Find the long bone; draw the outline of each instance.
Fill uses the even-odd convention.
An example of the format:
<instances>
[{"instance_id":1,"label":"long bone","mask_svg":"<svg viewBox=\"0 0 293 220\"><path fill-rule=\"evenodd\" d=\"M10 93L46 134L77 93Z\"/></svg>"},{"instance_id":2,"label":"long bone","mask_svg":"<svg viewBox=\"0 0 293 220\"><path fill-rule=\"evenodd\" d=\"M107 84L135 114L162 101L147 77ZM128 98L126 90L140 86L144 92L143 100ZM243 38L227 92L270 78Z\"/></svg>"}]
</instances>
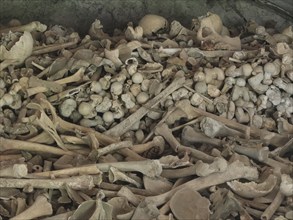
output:
<instances>
[{"instance_id":1,"label":"long bone","mask_svg":"<svg viewBox=\"0 0 293 220\"><path fill-rule=\"evenodd\" d=\"M258 177L258 172L256 168L254 167L249 166L245 166L242 162L238 161L234 161L236 162L231 163L224 172L219 172L213 173L207 176L194 179L191 180L181 185L174 188L168 192L161 194L157 196L151 196L147 198L146 197L146 201L157 206L161 205L167 202L172 196L176 192L181 189L185 187L189 187L194 190L197 191L208 188L208 187L213 186L227 182L233 180L243 178L250 180L256 180Z\"/></svg>"},{"instance_id":2,"label":"long bone","mask_svg":"<svg viewBox=\"0 0 293 220\"><path fill-rule=\"evenodd\" d=\"M152 177L158 176L161 174L162 170L162 166L158 160L145 160L143 161L137 161L119 162L101 163L85 165L80 167L69 168L60 170L43 172L39 173L30 174L26 177L35 178L49 178L52 176L68 175L87 174L98 174L101 172L109 172L110 168L114 167L124 172L139 172L147 176Z\"/></svg>"},{"instance_id":3,"label":"long bone","mask_svg":"<svg viewBox=\"0 0 293 220\"><path fill-rule=\"evenodd\" d=\"M65 184L66 184L73 189L77 190L88 189L92 189L94 186L94 180L93 176L88 175L85 175L81 176L67 178L51 179L19 179L16 181L15 179L1 178L0 181L0 187L3 188L23 188L27 186L30 186L34 188L49 189L61 189L65 188Z\"/></svg>"},{"instance_id":4,"label":"long bone","mask_svg":"<svg viewBox=\"0 0 293 220\"><path fill-rule=\"evenodd\" d=\"M119 140L115 139L107 135L98 132L91 128L89 128L78 125L68 122L64 120L58 116L57 115L55 110L51 103L44 99L40 99L41 103L49 109L50 109L52 115L53 121L53 122L57 124L57 129L69 131L75 131L77 130L86 133L92 133L97 138L100 143L105 145L115 143ZM120 149L118 152L127 157L130 157L137 160L142 160L143 158L133 151L129 149L125 148L126 149ZM0 139L0 148L1 146L1 137ZM67 151L72 154L74 153L69 151Z\"/></svg>"},{"instance_id":5,"label":"long bone","mask_svg":"<svg viewBox=\"0 0 293 220\"><path fill-rule=\"evenodd\" d=\"M8 139L0 137L0 152L10 150L30 151L35 152L40 152L53 154L58 155L76 155L76 153L75 152L67 151L54 147L42 144L25 141L15 140Z\"/></svg>"},{"instance_id":6,"label":"long bone","mask_svg":"<svg viewBox=\"0 0 293 220\"><path fill-rule=\"evenodd\" d=\"M163 100L169 95L176 90L182 86L184 85L185 79L184 77L179 77L174 79L172 83L164 90L159 94L151 100L149 101L141 107L134 113L117 125L110 129L105 132L104 133L104 134L118 137L125 133L126 132L138 121L142 118L156 105Z\"/></svg>"},{"instance_id":7,"label":"long bone","mask_svg":"<svg viewBox=\"0 0 293 220\"><path fill-rule=\"evenodd\" d=\"M33 21L33 22L23 25L19 26L6 28L4 29L0 29L0 34L4 33L8 33L9 31L14 32L22 32L26 31L28 32L37 31L44 32L47 28L47 26L43 24L38 21Z\"/></svg>"},{"instance_id":8,"label":"long bone","mask_svg":"<svg viewBox=\"0 0 293 220\"><path fill-rule=\"evenodd\" d=\"M96 164L97 168L103 172L108 172L110 168L110 167L114 167L120 170L120 171L129 172L138 172L142 173L147 176L152 177L158 176L161 174L162 170L162 166L158 160L146 160L142 161L136 161L122 162L104 163L100 163Z\"/></svg>"},{"instance_id":9,"label":"long bone","mask_svg":"<svg viewBox=\"0 0 293 220\"><path fill-rule=\"evenodd\" d=\"M163 151L165 143L164 139L162 138L164 137L159 136L155 136L153 139L153 140L143 144L133 145L131 148L134 152L139 153L143 153L143 152L148 150L154 147L158 147L160 150L160 152Z\"/></svg>"},{"instance_id":10,"label":"long bone","mask_svg":"<svg viewBox=\"0 0 293 220\"><path fill-rule=\"evenodd\" d=\"M218 121L208 117L204 117L206 118L203 118L200 124L201 129L202 129L205 134L206 135L212 138L217 137L223 137L232 136L245 137L245 134L242 133L236 130L230 128L226 126Z\"/></svg>"},{"instance_id":11,"label":"long bone","mask_svg":"<svg viewBox=\"0 0 293 220\"><path fill-rule=\"evenodd\" d=\"M181 145L179 141L176 139L172 133L172 132L164 122L163 124L157 127L155 131L158 134L165 138L165 139L170 145L172 149L176 152L181 152L183 151L190 152L192 156L207 162L212 162L214 159L215 158L205 153L195 149L185 146Z\"/></svg>"},{"instance_id":12,"label":"long bone","mask_svg":"<svg viewBox=\"0 0 293 220\"><path fill-rule=\"evenodd\" d=\"M259 129L255 127L250 127L236 122L223 117L212 114L213 113L206 112L198 108L194 107L190 104L189 100L182 100L177 103L176 102L176 107L185 113L186 117L190 120L197 117L201 116L205 116L211 118L220 122L224 124L229 127L244 133L245 134L247 139L249 139L250 135L256 137L260 137L262 141L266 143L267 144L271 144L278 147L278 146L282 146L284 144L289 140L291 136L288 134L284 134L282 135L262 129Z\"/></svg>"},{"instance_id":13,"label":"long bone","mask_svg":"<svg viewBox=\"0 0 293 220\"><path fill-rule=\"evenodd\" d=\"M191 127L190 126L186 126L182 131L182 140L186 142L194 144L195 143L203 143L212 145L216 146L220 146L221 144L221 139L211 138L205 135L200 132L196 131Z\"/></svg>"},{"instance_id":14,"label":"long bone","mask_svg":"<svg viewBox=\"0 0 293 220\"><path fill-rule=\"evenodd\" d=\"M48 200L48 198L44 195L39 195L36 199L32 206L31 206L24 211L10 219L13 220L32 219L38 218L39 217L53 214L53 209L51 204Z\"/></svg>"}]
</instances>

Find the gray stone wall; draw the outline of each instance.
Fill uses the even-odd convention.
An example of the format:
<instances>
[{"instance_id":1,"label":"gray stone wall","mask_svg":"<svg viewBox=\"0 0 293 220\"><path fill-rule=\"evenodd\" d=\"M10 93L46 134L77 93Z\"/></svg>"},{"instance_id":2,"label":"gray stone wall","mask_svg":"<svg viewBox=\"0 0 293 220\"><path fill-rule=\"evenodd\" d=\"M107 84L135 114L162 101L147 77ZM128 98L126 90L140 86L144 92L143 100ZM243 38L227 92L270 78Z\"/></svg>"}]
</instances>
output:
<instances>
[{"instance_id":1,"label":"gray stone wall","mask_svg":"<svg viewBox=\"0 0 293 220\"><path fill-rule=\"evenodd\" d=\"M279 29L293 23L293 7L292 0L220 0L0 0L0 23L4 23L15 17L24 22L38 20L47 24L60 24L72 27L82 33L86 33L90 24L98 17L102 22L107 33L115 27L124 27L129 20L135 23L144 15L148 13L160 14L170 20L177 20L189 27L192 18L204 15L206 12L211 11L220 15L227 26L241 24L246 20L253 19L257 21L261 24L270 19L277 21Z\"/></svg>"}]
</instances>

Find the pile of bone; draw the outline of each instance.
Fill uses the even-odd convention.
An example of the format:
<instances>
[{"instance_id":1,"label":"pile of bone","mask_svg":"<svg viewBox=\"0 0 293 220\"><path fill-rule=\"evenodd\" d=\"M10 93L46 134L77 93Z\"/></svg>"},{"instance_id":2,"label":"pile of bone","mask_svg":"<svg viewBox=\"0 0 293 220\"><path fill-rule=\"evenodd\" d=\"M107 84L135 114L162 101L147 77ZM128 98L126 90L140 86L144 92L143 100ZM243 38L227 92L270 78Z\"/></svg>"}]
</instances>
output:
<instances>
[{"instance_id":1,"label":"pile of bone","mask_svg":"<svg viewBox=\"0 0 293 220\"><path fill-rule=\"evenodd\" d=\"M99 20L94 21L87 35L82 38L74 30L58 25L49 27L37 21L22 25L17 19L0 28L0 215L13 219L31 219L41 217L48 219L228 219L293 219L293 182L292 178L293 168L293 30L291 25L278 33L270 23L263 27L251 20L240 30L226 28L218 15L209 13L205 16L193 19L190 30L176 21L170 23L159 15L145 15L136 27L130 22L125 30L115 29L112 36L103 32L103 27Z\"/></svg>"}]
</instances>

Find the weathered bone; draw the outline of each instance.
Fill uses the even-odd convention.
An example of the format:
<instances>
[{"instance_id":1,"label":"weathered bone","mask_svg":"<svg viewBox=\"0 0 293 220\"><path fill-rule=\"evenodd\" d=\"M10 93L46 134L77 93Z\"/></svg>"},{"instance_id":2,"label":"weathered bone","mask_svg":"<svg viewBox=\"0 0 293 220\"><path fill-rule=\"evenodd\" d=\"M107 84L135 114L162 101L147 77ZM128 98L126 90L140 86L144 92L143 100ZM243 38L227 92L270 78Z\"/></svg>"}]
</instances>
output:
<instances>
[{"instance_id":1,"label":"weathered bone","mask_svg":"<svg viewBox=\"0 0 293 220\"><path fill-rule=\"evenodd\" d=\"M198 108L191 106L189 100L182 100L177 103L176 104L177 108L181 109L186 115L187 119L192 119L201 116L205 116L211 118L220 122L231 128L235 129L235 130L243 132L246 136L248 138L249 138L251 134L252 136L261 138L261 140L268 144L272 144L276 146L281 146L287 142L290 138L290 135L284 134L282 135L262 129L259 129L255 127L249 127L223 117L212 114L213 113L206 112Z\"/></svg>"},{"instance_id":2,"label":"weathered bone","mask_svg":"<svg viewBox=\"0 0 293 220\"><path fill-rule=\"evenodd\" d=\"M66 184L73 189L79 190L86 189L90 189L94 187L94 179L92 176L88 175L85 175L81 176L67 178L53 179L18 179L18 181L15 181L15 179L1 178L0 185L1 188L23 188L29 186L34 188L49 189L62 189L66 186L64 185Z\"/></svg>"},{"instance_id":3,"label":"weathered bone","mask_svg":"<svg viewBox=\"0 0 293 220\"><path fill-rule=\"evenodd\" d=\"M13 140L0 137L0 152L10 150L28 151L35 152L40 152L53 154L60 155L75 155L77 154L71 151L67 151L54 147L42 144L29 142L27 141Z\"/></svg>"},{"instance_id":4,"label":"weathered bone","mask_svg":"<svg viewBox=\"0 0 293 220\"><path fill-rule=\"evenodd\" d=\"M4 155L6 154L2 155L4 154L0 155L0 164L2 160L3 161L6 161L15 160L23 158L22 155L23 154L10 154Z\"/></svg>"},{"instance_id":5,"label":"weathered bone","mask_svg":"<svg viewBox=\"0 0 293 220\"><path fill-rule=\"evenodd\" d=\"M120 123L112 128L106 131L105 134L114 136L119 137L130 129L133 125L147 114L153 107L166 98L166 97L179 88L184 84L185 80L186 79L181 77L179 78L175 78L171 84L164 90L158 95L138 109L138 110Z\"/></svg>"},{"instance_id":6,"label":"weathered bone","mask_svg":"<svg viewBox=\"0 0 293 220\"><path fill-rule=\"evenodd\" d=\"M53 209L51 204L48 200L47 196L43 195L39 195L36 199L32 206L31 206L27 209L21 213L16 216L11 218L11 220L18 220L29 219L33 219L44 216L53 214Z\"/></svg>"},{"instance_id":7,"label":"weathered bone","mask_svg":"<svg viewBox=\"0 0 293 220\"><path fill-rule=\"evenodd\" d=\"M143 161L134 161L124 162L104 163L100 163L96 164L97 168L103 172L108 172L110 168L110 167L114 167L120 170L120 171L131 172L131 171L143 173L143 174L148 176L151 177L159 176L160 175L162 171L162 167L159 161L157 160L147 160Z\"/></svg>"},{"instance_id":8,"label":"weathered bone","mask_svg":"<svg viewBox=\"0 0 293 220\"><path fill-rule=\"evenodd\" d=\"M76 45L78 42L78 38L76 37L75 36L72 40L72 41L64 43L50 45L48 46L44 46L43 48L39 48L35 49L32 53L32 55L39 55L47 53L52 52L63 49Z\"/></svg>"},{"instance_id":9,"label":"weathered bone","mask_svg":"<svg viewBox=\"0 0 293 220\"><path fill-rule=\"evenodd\" d=\"M117 195L119 196L126 197L128 201L135 205L136 206L140 203L142 199L141 197L136 195L130 190L126 187L124 186L123 185L119 191L118 191Z\"/></svg>"},{"instance_id":10,"label":"weathered bone","mask_svg":"<svg viewBox=\"0 0 293 220\"><path fill-rule=\"evenodd\" d=\"M82 67L71 76L55 81L54 82L61 85L70 83L74 82L78 82L82 80L84 76L85 69L86 68Z\"/></svg>"},{"instance_id":11,"label":"weathered bone","mask_svg":"<svg viewBox=\"0 0 293 220\"><path fill-rule=\"evenodd\" d=\"M181 178L189 176L196 175L196 169L195 165L193 165L188 167L179 169L164 169L161 175L163 177L170 179Z\"/></svg>"},{"instance_id":12,"label":"weathered bone","mask_svg":"<svg viewBox=\"0 0 293 220\"><path fill-rule=\"evenodd\" d=\"M84 127L79 125L68 122L62 119L58 116L57 115L54 108L51 103L46 100L42 99L41 98L41 102L49 108L53 117L53 121L57 124L59 129L64 130L71 132L75 130L77 130L86 133L93 133L97 138L100 143L105 145L117 142L117 139L104 134L98 132L91 128Z\"/></svg>"},{"instance_id":13,"label":"weathered bone","mask_svg":"<svg viewBox=\"0 0 293 220\"><path fill-rule=\"evenodd\" d=\"M47 26L43 24L38 21L33 21L33 22L23 25L19 26L6 28L4 29L0 29L0 34L4 33L8 33L9 31L14 32L23 32L25 31L30 32L37 31L44 32L47 28Z\"/></svg>"},{"instance_id":14,"label":"weathered bone","mask_svg":"<svg viewBox=\"0 0 293 220\"><path fill-rule=\"evenodd\" d=\"M199 18L200 24L199 31L198 29L197 36L198 40L204 41L211 41L216 44L215 46L219 45L219 49L238 50L242 49L241 48L241 44L240 39L239 37L232 38L226 35L222 35L222 34L224 27L222 23L221 18L217 15L212 13L208 13L207 16L204 16ZM210 33L205 33L208 32Z\"/></svg>"},{"instance_id":15,"label":"weathered bone","mask_svg":"<svg viewBox=\"0 0 293 220\"><path fill-rule=\"evenodd\" d=\"M22 198L18 198L16 199L17 203L17 208L15 214L16 215L17 215L23 212L27 208L26 199Z\"/></svg>"},{"instance_id":16,"label":"weathered bone","mask_svg":"<svg viewBox=\"0 0 293 220\"><path fill-rule=\"evenodd\" d=\"M65 204L71 203L71 199L69 197L65 189L59 189L59 190L61 194L61 195L58 199L58 203Z\"/></svg>"},{"instance_id":17,"label":"weathered bone","mask_svg":"<svg viewBox=\"0 0 293 220\"><path fill-rule=\"evenodd\" d=\"M159 136L155 136L152 141L147 142L147 143L135 145L131 147L132 150L137 153L142 153L154 147L156 147L160 148L160 152L162 152L164 149L165 142L163 138L164 137Z\"/></svg>"},{"instance_id":18,"label":"weathered bone","mask_svg":"<svg viewBox=\"0 0 293 220\"><path fill-rule=\"evenodd\" d=\"M197 176L206 176L212 174L210 173L220 172L224 172L227 168L228 164L226 160L224 158L220 157L216 157L214 161L211 164L205 163L200 160L197 161L195 165L196 172Z\"/></svg>"},{"instance_id":19,"label":"weathered bone","mask_svg":"<svg viewBox=\"0 0 293 220\"><path fill-rule=\"evenodd\" d=\"M131 141L122 141L120 142L114 143L102 148L97 149L97 157L100 157L101 156L109 153L112 152L123 149L124 148L131 148L133 146Z\"/></svg>"},{"instance_id":20,"label":"weathered bone","mask_svg":"<svg viewBox=\"0 0 293 220\"><path fill-rule=\"evenodd\" d=\"M205 135L200 132L196 131L191 127L186 125L182 131L182 140L189 143L193 144L196 143L203 144L203 143L212 145L216 146L220 146L222 141L220 139L212 138L209 137Z\"/></svg>"},{"instance_id":21,"label":"weathered bone","mask_svg":"<svg viewBox=\"0 0 293 220\"><path fill-rule=\"evenodd\" d=\"M213 186L224 183L231 180L243 178L251 180L256 180L258 177L258 173L257 168L248 166L246 166L242 163L238 161L235 161L228 166L226 171L222 172L214 173L205 177L202 177L191 180L181 185L174 188L168 192L157 196L153 196L146 198L146 200L156 205L157 206L161 205L168 201L175 192L185 187L189 187L197 191L208 188L208 187Z\"/></svg>"},{"instance_id":22,"label":"weathered bone","mask_svg":"<svg viewBox=\"0 0 293 220\"><path fill-rule=\"evenodd\" d=\"M113 183L102 182L99 186L104 190L118 191L124 186L120 185L112 184ZM127 186L128 189L135 194L141 196L150 196L155 194L144 189L134 188L136 187Z\"/></svg>"},{"instance_id":23,"label":"weathered bone","mask_svg":"<svg viewBox=\"0 0 293 220\"><path fill-rule=\"evenodd\" d=\"M109 179L111 183L113 183L117 181L120 181L127 182L134 185L139 188L141 188L141 184L135 180L131 178L124 173L120 171L116 168L114 167L110 167L109 172Z\"/></svg>"},{"instance_id":24,"label":"weathered bone","mask_svg":"<svg viewBox=\"0 0 293 220\"><path fill-rule=\"evenodd\" d=\"M43 220L68 220L70 216L73 216L71 215L75 212L74 211L70 211L68 212L64 212L66 213L59 214L49 217L43 218Z\"/></svg>"},{"instance_id":25,"label":"weathered bone","mask_svg":"<svg viewBox=\"0 0 293 220\"><path fill-rule=\"evenodd\" d=\"M200 124L201 128L205 134L206 135L209 137L213 138L216 137L226 137L231 136L231 137L235 136L241 137L245 137L245 134L242 133L233 129L229 128L223 124L211 118L207 117L204 117Z\"/></svg>"},{"instance_id":26,"label":"weathered bone","mask_svg":"<svg viewBox=\"0 0 293 220\"><path fill-rule=\"evenodd\" d=\"M253 182L243 183L237 180L234 180L230 182L227 182L227 184L236 194L240 195L245 198L252 198L264 196L271 192L276 185L277 183L277 176L270 174L267 179L261 183L257 184L259 183Z\"/></svg>"},{"instance_id":27,"label":"weathered bone","mask_svg":"<svg viewBox=\"0 0 293 220\"><path fill-rule=\"evenodd\" d=\"M27 165L25 164L15 164L12 166L10 166L3 169L0 169L0 177L4 177L19 178L25 177L28 173Z\"/></svg>"},{"instance_id":28,"label":"weathered bone","mask_svg":"<svg viewBox=\"0 0 293 220\"><path fill-rule=\"evenodd\" d=\"M280 191L286 196L292 196L293 194L293 179L289 176L291 175L283 174L282 173L281 178Z\"/></svg>"},{"instance_id":29,"label":"weathered bone","mask_svg":"<svg viewBox=\"0 0 293 220\"><path fill-rule=\"evenodd\" d=\"M273 155L277 155L282 156L286 154L287 152L292 151L293 151L293 138L291 139L284 145L280 147L275 149L275 150L270 153Z\"/></svg>"},{"instance_id":30,"label":"weathered bone","mask_svg":"<svg viewBox=\"0 0 293 220\"><path fill-rule=\"evenodd\" d=\"M32 53L33 45L34 41L31 34L29 32L25 31L24 33L9 51L2 45L0 47L0 60L4 60L4 61L0 63L0 71L4 69L10 65L18 65L23 63L25 59L29 57Z\"/></svg>"},{"instance_id":31,"label":"weathered bone","mask_svg":"<svg viewBox=\"0 0 293 220\"><path fill-rule=\"evenodd\" d=\"M269 156L269 149L266 147L259 148L253 147L246 147L238 145L237 145L233 148L237 153L245 155L249 157L258 161L263 162L267 161Z\"/></svg>"},{"instance_id":32,"label":"weathered bone","mask_svg":"<svg viewBox=\"0 0 293 220\"><path fill-rule=\"evenodd\" d=\"M212 162L214 158L214 157L211 156L193 148L188 147L181 145L177 139L173 136L172 132L164 122L162 125L158 126L155 130L155 132L165 138L165 139L170 145L175 152L181 152L181 151L185 152L190 152L192 156L197 157L195 158L201 159L207 162Z\"/></svg>"},{"instance_id":33,"label":"weathered bone","mask_svg":"<svg viewBox=\"0 0 293 220\"><path fill-rule=\"evenodd\" d=\"M283 195L281 191L279 191L272 202L266 209L261 216L260 220L267 220L271 219L271 218L275 212L279 207L283 201L285 197L285 195Z\"/></svg>"},{"instance_id":34,"label":"weathered bone","mask_svg":"<svg viewBox=\"0 0 293 220\"><path fill-rule=\"evenodd\" d=\"M55 178L63 176L67 176L86 175L96 175L101 173L101 172L94 163L91 165L87 165L79 167L75 167L71 168L57 170L51 171L42 172L29 174L25 177L28 178L49 178L53 177Z\"/></svg>"}]
</instances>

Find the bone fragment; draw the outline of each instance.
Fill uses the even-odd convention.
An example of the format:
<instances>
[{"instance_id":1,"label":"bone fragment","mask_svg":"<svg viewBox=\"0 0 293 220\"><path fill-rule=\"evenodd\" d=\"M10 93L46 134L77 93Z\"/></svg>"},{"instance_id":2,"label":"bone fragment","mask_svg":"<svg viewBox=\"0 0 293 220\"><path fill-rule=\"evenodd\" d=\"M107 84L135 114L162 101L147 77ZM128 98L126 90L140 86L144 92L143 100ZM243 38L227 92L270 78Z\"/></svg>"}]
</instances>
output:
<instances>
[{"instance_id":1,"label":"bone fragment","mask_svg":"<svg viewBox=\"0 0 293 220\"><path fill-rule=\"evenodd\" d=\"M186 78L181 77L179 78L175 78L171 84L164 90L159 94L151 100L149 101L141 107L134 113L120 123L114 127L110 129L105 132L106 135L110 135L118 137L120 136L129 130L133 125L147 114L153 107L166 98L166 97L179 88L184 85L185 79Z\"/></svg>"}]
</instances>

